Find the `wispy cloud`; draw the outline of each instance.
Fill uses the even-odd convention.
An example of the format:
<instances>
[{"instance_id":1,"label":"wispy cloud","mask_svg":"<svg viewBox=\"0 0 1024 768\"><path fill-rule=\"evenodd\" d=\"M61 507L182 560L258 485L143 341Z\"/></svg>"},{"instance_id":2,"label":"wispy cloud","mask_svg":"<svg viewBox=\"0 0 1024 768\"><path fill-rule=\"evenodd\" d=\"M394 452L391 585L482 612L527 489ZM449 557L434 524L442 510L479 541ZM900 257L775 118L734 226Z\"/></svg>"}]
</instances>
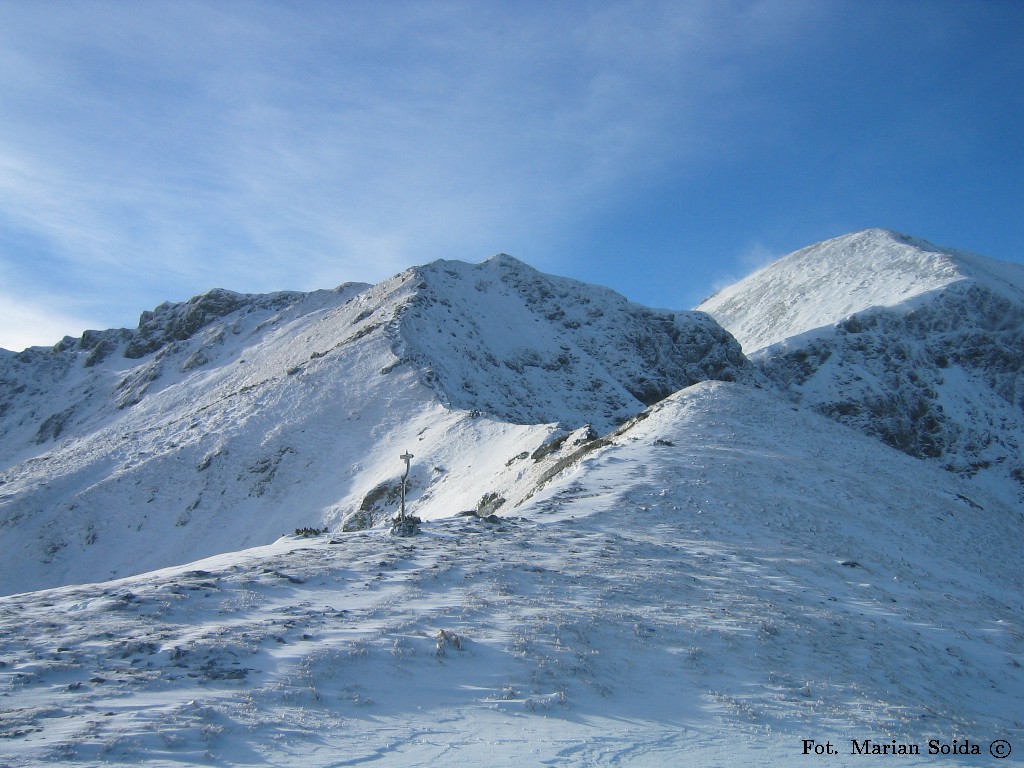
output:
<instances>
[{"instance_id":1,"label":"wispy cloud","mask_svg":"<svg viewBox=\"0 0 1024 768\"><path fill-rule=\"evenodd\" d=\"M711 294L716 293L775 261L786 254L771 248L762 242L754 241L746 244L735 257L729 268L719 272L711 280Z\"/></svg>"},{"instance_id":2,"label":"wispy cloud","mask_svg":"<svg viewBox=\"0 0 1024 768\"><path fill-rule=\"evenodd\" d=\"M90 326L86 313L80 313L73 298L63 299L60 294L27 292L0 276L0 328L2 332L2 348L15 351L19 351L31 346L41 345L48 346L63 338L71 329L84 329Z\"/></svg>"},{"instance_id":3,"label":"wispy cloud","mask_svg":"<svg viewBox=\"0 0 1024 768\"><path fill-rule=\"evenodd\" d=\"M568 256L542 244L565 242L565 229L630 201L640 188L746 157L794 132L802 116L775 99L772 78L804 67L800 60L836 41L837 20L856 15L849 4L806 0L568 3L388 2L124 2L58 3L38 2L0 5L0 259L23 301L54 302L72 287L93 325L107 323L113 302L128 306L120 319L162 299L181 299L217 284L246 291L323 287L348 279L378 280L408 265L442 257L480 259L501 249L526 256L542 268L565 270Z\"/></svg>"},{"instance_id":4,"label":"wispy cloud","mask_svg":"<svg viewBox=\"0 0 1024 768\"><path fill-rule=\"evenodd\" d=\"M97 4L46 9L23 4L5 9L0 94L13 111L0 133L0 203L7 228L31 233L44 247L16 270L28 289L61 291L61 275L102 304L111 289L149 300L155 290L190 292L215 283L262 291L298 280L297 288L354 277L374 280L413 262L441 256L481 257L528 232L536 238L617 180L660 162L650 148L668 123L679 93L652 94L650 86L704 38L705 29L678 36L655 29L664 23L683 29L664 5L652 17L641 13L630 37L630 6L591 13L585 6L503 8L470 4L190 4Z\"/></svg>"}]
</instances>

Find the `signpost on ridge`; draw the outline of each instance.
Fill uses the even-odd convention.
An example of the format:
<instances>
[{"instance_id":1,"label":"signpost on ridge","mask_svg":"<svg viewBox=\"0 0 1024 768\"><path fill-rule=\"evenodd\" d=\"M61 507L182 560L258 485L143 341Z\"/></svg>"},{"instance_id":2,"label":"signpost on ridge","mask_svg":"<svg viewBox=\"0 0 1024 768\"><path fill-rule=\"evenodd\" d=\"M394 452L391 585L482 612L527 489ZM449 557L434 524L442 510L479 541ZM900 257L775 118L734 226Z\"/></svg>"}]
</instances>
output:
<instances>
[{"instance_id":1,"label":"signpost on ridge","mask_svg":"<svg viewBox=\"0 0 1024 768\"><path fill-rule=\"evenodd\" d=\"M404 521L406 517L405 505L407 481L410 469L410 460L415 457L407 451L399 457L405 461L405 471L402 478L401 487L401 496L400 519Z\"/></svg>"},{"instance_id":2,"label":"signpost on ridge","mask_svg":"<svg viewBox=\"0 0 1024 768\"><path fill-rule=\"evenodd\" d=\"M405 462L405 470L402 476L400 488L401 498L401 504L398 516L393 519L391 529L392 535L407 536L412 536L418 533L419 517L406 514L406 501L407 485L410 468L410 460L415 457L407 451L399 457Z\"/></svg>"}]
</instances>

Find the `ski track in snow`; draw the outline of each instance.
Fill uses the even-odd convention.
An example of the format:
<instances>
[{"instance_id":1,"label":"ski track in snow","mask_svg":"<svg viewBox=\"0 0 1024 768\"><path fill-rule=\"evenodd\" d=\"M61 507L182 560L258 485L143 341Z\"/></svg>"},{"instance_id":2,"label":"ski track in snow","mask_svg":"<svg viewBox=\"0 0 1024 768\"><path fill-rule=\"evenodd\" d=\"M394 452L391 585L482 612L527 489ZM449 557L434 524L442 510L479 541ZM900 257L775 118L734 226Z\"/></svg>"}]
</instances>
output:
<instances>
[{"instance_id":1,"label":"ski track in snow","mask_svg":"<svg viewBox=\"0 0 1024 768\"><path fill-rule=\"evenodd\" d=\"M848 745L849 739L1009 741L1024 748L1024 638L1018 514L979 494L967 498L956 479L759 391L737 385L703 384L674 395L498 523L461 517L433 520L416 537L398 538L380 530L298 539L112 582L0 597L0 765L90 764L215 765L787 765L815 759L799 755L803 737ZM881 765L890 759L841 755L829 765ZM943 756L942 765L991 764L987 751L980 760ZM924 756L900 759L907 765L933 764Z\"/></svg>"}]
</instances>

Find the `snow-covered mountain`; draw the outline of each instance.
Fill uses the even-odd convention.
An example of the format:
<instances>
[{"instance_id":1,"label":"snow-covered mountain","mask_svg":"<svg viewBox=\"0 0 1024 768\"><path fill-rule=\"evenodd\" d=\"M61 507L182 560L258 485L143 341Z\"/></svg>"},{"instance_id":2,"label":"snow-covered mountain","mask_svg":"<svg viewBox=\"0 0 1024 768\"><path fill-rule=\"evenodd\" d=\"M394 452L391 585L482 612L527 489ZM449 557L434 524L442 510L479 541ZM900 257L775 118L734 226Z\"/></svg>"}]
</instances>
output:
<instances>
[{"instance_id":1,"label":"snow-covered mountain","mask_svg":"<svg viewBox=\"0 0 1024 768\"><path fill-rule=\"evenodd\" d=\"M220 290L144 313L137 329L90 332L50 348L0 353L0 679L0 766L125 764L322 765L807 765L807 740L836 749L833 766L887 765L870 747L915 746L904 766L990 764L990 744L1024 745L1024 520L1021 516L1024 292L1021 268L872 229L798 251L712 298L695 313L646 309L606 289L542 274L505 255L474 265L446 260L408 270L375 286L346 284L333 291L247 296ZM412 454L408 509L426 521L416 537L393 537L384 523L396 511L405 451Z\"/></svg>"},{"instance_id":2,"label":"snow-covered mountain","mask_svg":"<svg viewBox=\"0 0 1024 768\"><path fill-rule=\"evenodd\" d=\"M877 308L913 307L950 285L963 282L974 282L1017 303L1024 299L1024 267L942 247L888 230L876 228L853 233L803 248L768 265L705 300L698 309L713 315L739 340L748 356L769 346L834 324L858 313Z\"/></svg>"},{"instance_id":3,"label":"snow-covered mountain","mask_svg":"<svg viewBox=\"0 0 1024 768\"><path fill-rule=\"evenodd\" d=\"M345 284L334 291L246 296L220 290L143 314L138 329L92 332L54 347L0 355L0 544L7 554L0 566L0 593L127 575L271 541L295 528L371 524L394 510L403 451L415 455L409 498L424 519L513 502L531 491L547 464L527 458L549 440L588 424L603 434L664 396L703 379L752 380L755 374L734 340L703 313L654 311L631 303L610 290L542 274L508 256L499 256L477 265L448 261L415 268L375 286Z\"/></svg>"},{"instance_id":4,"label":"snow-covered mountain","mask_svg":"<svg viewBox=\"0 0 1024 768\"><path fill-rule=\"evenodd\" d=\"M834 745L830 766L882 766L893 758L851 755L851 742L916 744L921 755L898 758L904 766L990 764L989 744L1003 738L1017 748L1024 738L1024 578L1019 515L954 476L789 403L771 392L731 383L701 383L672 396L624 427L499 524L475 518L439 518L408 539L378 529L307 539L288 537L273 545L100 585L72 586L0 599L0 764L237 765L528 766L805 765L804 738ZM928 755L930 743L980 746L984 756Z\"/></svg>"},{"instance_id":5,"label":"snow-covered mountain","mask_svg":"<svg viewBox=\"0 0 1024 768\"><path fill-rule=\"evenodd\" d=\"M714 316L739 339L760 370L797 401L914 456L925 458L974 480L1011 503L1024 503L1024 267L937 246L878 228L848 235L797 251L713 296L698 308Z\"/></svg>"}]
</instances>

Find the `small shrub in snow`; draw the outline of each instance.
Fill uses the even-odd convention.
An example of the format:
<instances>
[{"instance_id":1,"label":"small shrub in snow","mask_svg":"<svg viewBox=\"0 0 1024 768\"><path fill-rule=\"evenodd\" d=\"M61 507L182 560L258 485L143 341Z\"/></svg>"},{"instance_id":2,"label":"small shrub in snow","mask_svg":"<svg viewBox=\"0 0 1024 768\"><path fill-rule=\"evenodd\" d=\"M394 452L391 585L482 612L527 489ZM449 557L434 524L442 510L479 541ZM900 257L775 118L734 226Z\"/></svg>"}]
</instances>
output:
<instances>
[{"instance_id":1,"label":"small shrub in snow","mask_svg":"<svg viewBox=\"0 0 1024 768\"><path fill-rule=\"evenodd\" d=\"M565 691L559 691L554 693L537 695L533 695L524 700L523 704L525 709L532 712L549 709L555 704L565 705L567 702L567 695Z\"/></svg>"},{"instance_id":2,"label":"small shrub in snow","mask_svg":"<svg viewBox=\"0 0 1024 768\"><path fill-rule=\"evenodd\" d=\"M444 629L440 629L435 637L436 645L436 654L439 658L445 656L449 647L454 648L459 651L463 651L463 640L457 633Z\"/></svg>"}]
</instances>

